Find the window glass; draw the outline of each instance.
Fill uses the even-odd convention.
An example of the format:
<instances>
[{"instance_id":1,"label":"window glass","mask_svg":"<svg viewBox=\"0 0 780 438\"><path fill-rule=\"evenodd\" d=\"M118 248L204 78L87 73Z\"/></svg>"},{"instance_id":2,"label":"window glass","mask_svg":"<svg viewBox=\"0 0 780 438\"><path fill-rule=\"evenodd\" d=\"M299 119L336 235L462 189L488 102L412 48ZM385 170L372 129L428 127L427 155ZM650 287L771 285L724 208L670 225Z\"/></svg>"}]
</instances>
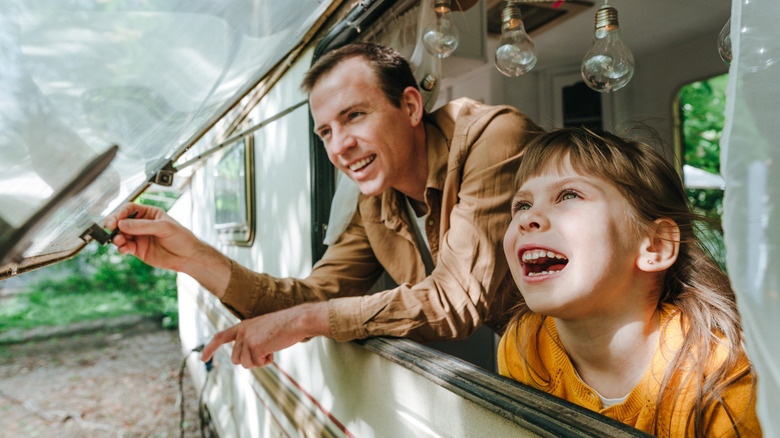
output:
<instances>
[{"instance_id":1,"label":"window glass","mask_svg":"<svg viewBox=\"0 0 780 438\"><path fill-rule=\"evenodd\" d=\"M58 238L65 248L76 248L85 223L97 222L128 198L180 150L193 140L302 40L308 30L328 7L330 2L302 0L296 2L187 0L174 2L75 0L8 0L0 12L0 174L0 238L5 238L18 229L76 176L89 161L115 144L120 148L111 165L94 184L87 199L61 207L56 226L46 226L35 237L35 249L27 249L26 258L54 251L51 246Z\"/></svg>"}]
</instances>

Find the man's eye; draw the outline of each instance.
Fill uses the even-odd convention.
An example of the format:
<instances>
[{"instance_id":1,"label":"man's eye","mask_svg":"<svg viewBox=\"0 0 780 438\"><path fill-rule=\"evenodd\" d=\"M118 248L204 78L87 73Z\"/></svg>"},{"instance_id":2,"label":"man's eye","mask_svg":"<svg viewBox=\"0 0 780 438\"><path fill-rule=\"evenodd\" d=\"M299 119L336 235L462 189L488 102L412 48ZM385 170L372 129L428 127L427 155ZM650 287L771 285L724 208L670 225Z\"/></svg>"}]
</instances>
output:
<instances>
[{"instance_id":1,"label":"man's eye","mask_svg":"<svg viewBox=\"0 0 780 438\"><path fill-rule=\"evenodd\" d=\"M365 113L356 111L348 114L348 119L350 120L354 120L362 116Z\"/></svg>"}]
</instances>

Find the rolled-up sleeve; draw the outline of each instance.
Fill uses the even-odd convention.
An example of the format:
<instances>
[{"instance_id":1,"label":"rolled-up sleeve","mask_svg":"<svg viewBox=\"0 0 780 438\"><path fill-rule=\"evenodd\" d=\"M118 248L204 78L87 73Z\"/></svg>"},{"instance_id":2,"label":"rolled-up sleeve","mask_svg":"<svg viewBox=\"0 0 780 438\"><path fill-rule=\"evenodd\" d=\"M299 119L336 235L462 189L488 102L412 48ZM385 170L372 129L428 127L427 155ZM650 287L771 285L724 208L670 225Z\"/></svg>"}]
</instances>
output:
<instances>
[{"instance_id":1,"label":"rolled-up sleeve","mask_svg":"<svg viewBox=\"0 0 780 438\"><path fill-rule=\"evenodd\" d=\"M254 272L233 261L231 268L231 275L226 292L221 299L222 303L238 317L244 319L250 318L307 302L326 301L335 297L358 295L367 292L381 274L382 268L374 256L357 213L336 243L329 248L313 268L311 275L304 279L286 278L278 278L267 274Z\"/></svg>"}]
</instances>

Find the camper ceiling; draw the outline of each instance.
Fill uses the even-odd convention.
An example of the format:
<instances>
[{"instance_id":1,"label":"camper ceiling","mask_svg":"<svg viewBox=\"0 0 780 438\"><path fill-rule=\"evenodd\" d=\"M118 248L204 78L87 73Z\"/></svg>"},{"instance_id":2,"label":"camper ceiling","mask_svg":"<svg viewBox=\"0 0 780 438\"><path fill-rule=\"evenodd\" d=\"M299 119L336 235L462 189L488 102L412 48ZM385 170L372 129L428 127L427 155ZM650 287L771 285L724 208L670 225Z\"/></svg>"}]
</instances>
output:
<instances>
[{"instance_id":1,"label":"camper ceiling","mask_svg":"<svg viewBox=\"0 0 780 438\"><path fill-rule=\"evenodd\" d=\"M582 1L570 0L562 3L552 2L541 2L521 3L520 8L526 32L532 36L551 29L578 14L593 6L594 1ZM500 38L502 23L502 12L507 4L507 0L486 0L487 30L489 37Z\"/></svg>"}]
</instances>

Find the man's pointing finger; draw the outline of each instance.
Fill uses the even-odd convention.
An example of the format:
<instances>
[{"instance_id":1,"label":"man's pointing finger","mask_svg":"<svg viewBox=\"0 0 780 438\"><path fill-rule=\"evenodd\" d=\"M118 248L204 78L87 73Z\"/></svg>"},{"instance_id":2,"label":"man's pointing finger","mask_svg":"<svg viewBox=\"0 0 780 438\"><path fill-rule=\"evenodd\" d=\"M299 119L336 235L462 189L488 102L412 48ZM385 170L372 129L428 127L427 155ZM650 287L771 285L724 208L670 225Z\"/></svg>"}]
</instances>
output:
<instances>
[{"instance_id":1,"label":"man's pointing finger","mask_svg":"<svg viewBox=\"0 0 780 438\"><path fill-rule=\"evenodd\" d=\"M216 334L208 344L204 348L202 352L201 359L204 363L210 360L217 349L222 345L235 340L238 330L239 325L238 324Z\"/></svg>"}]
</instances>

